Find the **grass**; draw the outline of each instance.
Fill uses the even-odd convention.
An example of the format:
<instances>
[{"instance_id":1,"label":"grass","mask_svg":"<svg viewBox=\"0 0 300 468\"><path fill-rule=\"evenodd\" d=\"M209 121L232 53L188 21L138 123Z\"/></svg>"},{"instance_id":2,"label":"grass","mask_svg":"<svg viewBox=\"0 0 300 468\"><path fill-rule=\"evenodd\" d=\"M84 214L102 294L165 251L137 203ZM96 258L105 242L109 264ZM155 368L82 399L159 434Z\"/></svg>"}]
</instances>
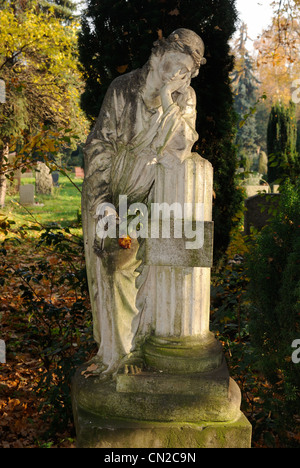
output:
<instances>
[{"instance_id":1,"label":"grass","mask_svg":"<svg viewBox=\"0 0 300 468\"><path fill-rule=\"evenodd\" d=\"M16 223L14 228L19 228L24 225L32 224L40 224L44 226L49 226L49 224L56 223L62 227L66 227L78 222L81 211L81 194L80 192L83 180L79 179L75 179L72 175L72 182L65 176L60 175L59 182L59 187L54 187L52 195L35 195L35 205L31 206L23 206L19 204L19 194L6 195L6 204L2 212L8 219L12 219ZM35 184L34 178L21 178L21 185ZM79 188L77 189L74 184Z\"/></svg>"}]
</instances>

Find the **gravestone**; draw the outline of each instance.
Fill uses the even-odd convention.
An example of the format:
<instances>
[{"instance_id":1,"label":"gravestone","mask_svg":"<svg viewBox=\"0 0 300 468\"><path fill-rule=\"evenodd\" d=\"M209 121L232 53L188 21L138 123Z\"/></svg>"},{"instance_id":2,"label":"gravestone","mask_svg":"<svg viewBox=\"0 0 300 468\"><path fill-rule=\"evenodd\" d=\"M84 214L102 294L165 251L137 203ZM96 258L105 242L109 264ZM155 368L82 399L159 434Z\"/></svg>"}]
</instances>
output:
<instances>
[{"instance_id":1,"label":"gravestone","mask_svg":"<svg viewBox=\"0 0 300 468\"><path fill-rule=\"evenodd\" d=\"M78 369L72 383L72 400L78 447L94 448L197 448L201 447L238 448L251 447L251 426L240 410L241 396L239 387L230 377L221 345L209 328L211 270L213 254L213 224L212 220L213 166L191 149L199 137L195 131L196 99L190 83L205 63L203 42L193 31L180 29L155 44L149 61L143 69L122 76L113 82L107 94L96 125L88 139L85 149L85 175L82 199L82 219L88 280L92 308L95 339L99 346L97 355ZM129 243L124 242L128 222L131 226ZM128 215L136 215L136 231L132 230L135 222L128 220ZM129 201L130 207L124 207L124 199Z\"/></svg>"},{"instance_id":2,"label":"gravestone","mask_svg":"<svg viewBox=\"0 0 300 468\"><path fill-rule=\"evenodd\" d=\"M34 203L35 188L33 184L28 184L26 185L21 185L19 190L20 202L21 205L33 205Z\"/></svg>"},{"instance_id":3,"label":"gravestone","mask_svg":"<svg viewBox=\"0 0 300 468\"><path fill-rule=\"evenodd\" d=\"M251 197L245 200L244 227L244 233L248 236L251 232L251 226L260 231L264 227L267 225L273 214L274 210L278 207L280 200L280 193L273 193L264 194L262 193Z\"/></svg>"},{"instance_id":4,"label":"gravestone","mask_svg":"<svg viewBox=\"0 0 300 468\"><path fill-rule=\"evenodd\" d=\"M5 364L6 362L6 345L4 340L0 339L0 363Z\"/></svg>"},{"instance_id":5,"label":"gravestone","mask_svg":"<svg viewBox=\"0 0 300 468\"><path fill-rule=\"evenodd\" d=\"M75 167L75 178L78 178L83 179L84 177L84 170L80 167Z\"/></svg>"},{"instance_id":6,"label":"gravestone","mask_svg":"<svg viewBox=\"0 0 300 468\"><path fill-rule=\"evenodd\" d=\"M5 104L6 100L6 85L4 80L0 79L0 102L1 104Z\"/></svg>"},{"instance_id":7,"label":"gravestone","mask_svg":"<svg viewBox=\"0 0 300 468\"><path fill-rule=\"evenodd\" d=\"M50 195L52 194L53 184L52 176L50 170L46 165L46 164L42 162L38 162L36 167L35 178L36 192L37 194Z\"/></svg>"},{"instance_id":8,"label":"gravestone","mask_svg":"<svg viewBox=\"0 0 300 468\"><path fill-rule=\"evenodd\" d=\"M268 193L270 192L270 188L269 186L259 185L247 185L243 187L245 188L247 198L249 198L256 195L260 193Z\"/></svg>"},{"instance_id":9,"label":"gravestone","mask_svg":"<svg viewBox=\"0 0 300 468\"><path fill-rule=\"evenodd\" d=\"M60 186L59 185L58 180L59 182L59 173L57 172L53 172L52 175L53 185L56 187Z\"/></svg>"}]
</instances>

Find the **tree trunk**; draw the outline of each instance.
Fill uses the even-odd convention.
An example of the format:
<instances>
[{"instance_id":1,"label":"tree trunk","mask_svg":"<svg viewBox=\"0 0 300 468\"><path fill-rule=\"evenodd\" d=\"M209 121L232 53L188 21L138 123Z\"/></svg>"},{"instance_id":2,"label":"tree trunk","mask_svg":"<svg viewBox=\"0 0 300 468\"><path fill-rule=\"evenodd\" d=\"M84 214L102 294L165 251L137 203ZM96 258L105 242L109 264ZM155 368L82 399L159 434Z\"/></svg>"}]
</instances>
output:
<instances>
[{"instance_id":1,"label":"tree trunk","mask_svg":"<svg viewBox=\"0 0 300 468\"><path fill-rule=\"evenodd\" d=\"M5 142L2 150L0 153L0 207L3 207L5 203L5 199L7 184L7 179L6 179L3 166L7 162L9 153L9 147L8 142Z\"/></svg>"}]
</instances>

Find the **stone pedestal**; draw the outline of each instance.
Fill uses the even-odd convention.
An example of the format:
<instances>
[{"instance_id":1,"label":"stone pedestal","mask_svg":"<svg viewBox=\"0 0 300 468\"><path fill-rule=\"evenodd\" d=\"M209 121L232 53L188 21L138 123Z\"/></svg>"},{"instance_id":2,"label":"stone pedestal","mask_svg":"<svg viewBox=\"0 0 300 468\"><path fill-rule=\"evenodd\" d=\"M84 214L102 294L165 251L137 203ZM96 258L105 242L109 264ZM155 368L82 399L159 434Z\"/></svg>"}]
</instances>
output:
<instances>
[{"instance_id":1,"label":"stone pedestal","mask_svg":"<svg viewBox=\"0 0 300 468\"><path fill-rule=\"evenodd\" d=\"M135 375L118 375L114 380L104 381L95 376L84 377L87 364L78 370L73 380L73 407L77 438L77 446L81 448L222 448L249 448L251 444L251 425L240 411L240 390L234 381L229 377L226 365L223 360L222 365L214 371L195 374L168 374L151 369Z\"/></svg>"},{"instance_id":2,"label":"stone pedestal","mask_svg":"<svg viewBox=\"0 0 300 468\"><path fill-rule=\"evenodd\" d=\"M126 421L115 421L111 420L109 424L94 417L95 415L79 413L78 418L80 426L80 431L78 435L78 439L80 446L90 448L125 448L129 449L136 448L174 449L226 448L249 448L251 443L251 429L245 416L241 414L240 418L234 422L228 423L212 423L198 422L197 424L181 423L165 423Z\"/></svg>"},{"instance_id":3,"label":"stone pedestal","mask_svg":"<svg viewBox=\"0 0 300 468\"><path fill-rule=\"evenodd\" d=\"M146 240L144 263L155 269L155 285L149 293L152 297L153 311L153 333L145 339L142 349L142 355L145 365L141 372L133 365L128 365L126 373L122 370L111 379L105 381L101 375L89 375L85 372L87 365L78 370L73 383L73 405L78 447L151 448L198 448L203 447L226 448L249 448L251 444L251 426L240 410L241 394L237 385L230 377L223 355L221 346L209 329L210 301L210 272L213 252L212 193L213 171L209 162L196 154L182 163L175 162L171 169L157 165L154 203L178 204L171 218L169 235L164 236L161 230L170 213L163 213L150 222L157 225L159 234ZM189 234L193 231L199 236L197 248L191 248L193 240ZM187 211L182 221L179 211L186 205ZM180 226L187 228L181 237L177 234Z\"/></svg>"}]
</instances>

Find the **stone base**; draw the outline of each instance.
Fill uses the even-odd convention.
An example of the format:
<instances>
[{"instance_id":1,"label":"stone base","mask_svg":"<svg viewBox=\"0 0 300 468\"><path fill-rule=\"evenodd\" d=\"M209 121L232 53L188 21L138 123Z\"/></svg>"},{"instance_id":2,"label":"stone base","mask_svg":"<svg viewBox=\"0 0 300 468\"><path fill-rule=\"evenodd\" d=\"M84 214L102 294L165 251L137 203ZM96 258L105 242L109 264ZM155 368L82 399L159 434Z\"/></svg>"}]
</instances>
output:
<instances>
[{"instance_id":1,"label":"stone base","mask_svg":"<svg viewBox=\"0 0 300 468\"><path fill-rule=\"evenodd\" d=\"M135 374L122 374L104 381L98 375L86 377L87 364L78 369L73 381L72 390L72 400L78 447L121 448L186 448L209 447L251 447L251 426L240 411L241 394L238 386L229 376L225 361L219 368L207 373L178 375L150 370Z\"/></svg>"},{"instance_id":2,"label":"stone base","mask_svg":"<svg viewBox=\"0 0 300 468\"><path fill-rule=\"evenodd\" d=\"M221 367L224 358L222 346L211 331L206 336L200 337L164 337L150 336L145 342L143 349L145 362L149 367L160 370L164 372L176 374L200 374L210 372Z\"/></svg>"},{"instance_id":3,"label":"stone base","mask_svg":"<svg viewBox=\"0 0 300 468\"><path fill-rule=\"evenodd\" d=\"M77 448L84 448L162 448L166 449L189 448L251 448L251 437L252 429L250 424L244 415L240 412L240 416L235 422L200 422L192 424L190 423L162 423L142 421L116 420L103 420L95 415L87 412L77 407L75 414L75 423L77 431Z\"/></svg>"}]
</instances>

